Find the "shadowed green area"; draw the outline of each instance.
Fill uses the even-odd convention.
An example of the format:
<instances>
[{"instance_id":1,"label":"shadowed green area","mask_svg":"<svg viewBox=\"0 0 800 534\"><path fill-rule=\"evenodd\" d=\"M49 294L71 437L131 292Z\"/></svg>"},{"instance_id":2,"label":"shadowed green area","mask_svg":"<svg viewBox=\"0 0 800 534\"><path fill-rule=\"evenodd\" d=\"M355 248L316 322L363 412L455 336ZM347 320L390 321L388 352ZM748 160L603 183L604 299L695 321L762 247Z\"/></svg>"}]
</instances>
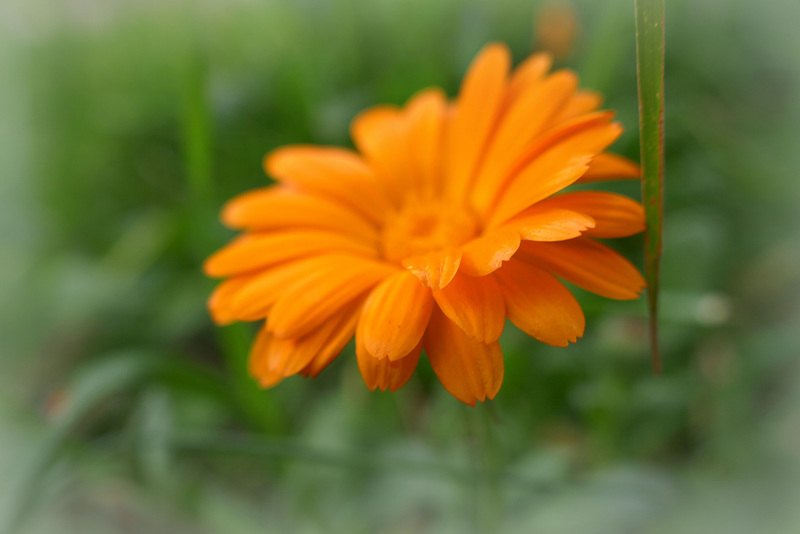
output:
<instances>
[{"instance_id":1,"label":"shadowed green area","mask_svg":"<svg viewBox=\"0 0 800 534\"><path fill-rule=\"evenodd\" d=\"M565 350L536 343L509 326L504 336L505 381L496 401L472 410L443 391L424 358L413 380L397 394L370 393L360 378L351 347L315 381L294 377L264 392L247 376L246 359L255 325L212 326L204 305L213 285L199 269L204 258L233 235L216 218L226 198L269 183L260 166L265 152L290 142L349 145L348 122L362 109L378 103L401 103L421 88L437 85L454 95L468 62L488 40L505 41L519 63L532 49L534 17L544 2L447 0L216 1L201 2L12 0L0 6L0 480L0 532L26 533L543 532L551 533L796 532L800 493L798 328L800 324L800 244L797 227L800 94L798 8L792 0L759 5L743 1L669 2L666 67L666 180L661 306L662 376L650 372L645 301L616 302L575 290L588 318L585 337ZM578 70L584 86L602 91L627 131L612 150L639 160L633 1L573 2L580 27L572 55L558 64ZM644 239L639 235L613 244L639 265ZM639 198L639 183L625 182L603 187Z\"/></svg>"}]
</instances>

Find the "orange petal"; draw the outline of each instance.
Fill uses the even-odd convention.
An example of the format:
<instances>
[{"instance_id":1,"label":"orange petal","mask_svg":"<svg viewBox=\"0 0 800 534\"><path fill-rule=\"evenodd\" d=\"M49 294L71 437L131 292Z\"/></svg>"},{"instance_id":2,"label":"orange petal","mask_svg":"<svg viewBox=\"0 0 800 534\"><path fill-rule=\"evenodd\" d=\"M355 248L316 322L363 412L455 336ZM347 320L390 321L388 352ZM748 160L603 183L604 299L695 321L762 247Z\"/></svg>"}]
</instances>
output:
<instances>
[{"instance_id":1,"label":"orange petal","mask_svg":"<svg viewBox=\"0 0 800 534\"><path fill-rule=\"evenodd\" d=\"M494 274L498 281L505 299L508 318L525 333L547 344L557 346L567 346L569 342L575 342L584 334L585 320L581 307L568 289L554 277L543 270L513 258Z\"/></svg>"},{"instance_id":2,"label":"orange petal","mask_svg":"<svg viewBox=\"0 0 800 534\"><path fill-rule=\"evenodd\" d=\"M423 198L430 198L439 193L441 188L442 160L441 155L447 105L446 95L439 89L427 89L412 97L407 106L407 111L409 126L408 142L409 162L412 169L410 176L415 179L415 187L421 194Z\"/></svg>"},{"instance_id":3,"label":"orange petal","mask_svg":"<svg viewBox=\"0 0 800 534\"><path fill-rule=\"evenodd\" d=\"M568 241L553 243L544 243L524 242L518 254L520 259L542 268L567 281L594 293L610 298L624 300L637 298L644 287L645 282L638 270L625 258L607 246L592 239L582 237Z\"/></svg>"},{"instance_id":4,"label":"orange petal","mask_svg":"<svg viewBox=\"0 0 800 534\"><path fill-rule=\"evenodd\" d=\"M252 281L253 276L241 276L226 280L217 285L209 298L207 305L213 321L219 325L226 325L242 319L233 307L233 303L238 293Z\"/></svg>"},{"instance_id":5,"label":"orange petal","mask_svg":"<svg viewBox=\"0 0 800 534\"><path fill-rule=\"evenodd\" d=\"M533 241L561 241L575 238L595 226L595 220L590 216L570 210L547 206L543 206L544 202L540 202L508 221L503 227L513 229L519 233L522 239Z\"/></svg>"},{"instance_id":6,"label":"orange petal","mask_svg":"<svg viewBox=\"0 0 800 534\"><path fill-rule=\"evenodd\" d=\"M300 371L300 374L306 377L316 378L342 351L347 345L353 337L356 331L356 325L361 314L361 308L362 302L357 301L344 309L339 316L339 321L333 334L325 343L325 344L307 366Z\"/></svg>"},{"instance_id":7,"label":"orange petal","mask_svg":"<svg viewBox=\"0 0 800 534\"><path fill-rule=\"evenodd\" d=\"M248 277L247 282L228 302L228 313L232 315L239 320L256 320L266 317L274 304L284 295L286 291L296 285L310 283L318 277L319 273L334 270L346 270L363 265L363 260L351 256L339 255L321 255L279 265L261 273Z\"/></svg>"},{"instance_id":8,"label":"orange petal","mask_svg":"<svg viewBox=\"0 0 800 534\"><path fill-rule=\"evenodd\" d=\"M433 305L433 298L430 290L422 285L416 277L406 271L400 271L380 283L370 294L363 307L358 329L363 333L363 343L369 353L380 359L387 358L395 360L405 356L418 344L426 329Z\"/></svg>"},{"instance_id":9,"label":"orange petal","mask_svg":"<svg viewBox=\"0 0 800 534\"><path fill-rule=\"evenodd\" d=\"M603 97L600 93L588 90L581 90L576 93L566 106L564 106L555 122L560 122L567 121L579 116L595 111L602 105Z\"/></svg>"},{"instance_id":10,"label":"orange petal","mask_svg":"<svg viewBox=\"0 0 800 534\"><path fill-rule=\"evenodd\" d=\"M431 322L423 341L424 347L434 371L446 390L459 400L473 407L476 402L494 398L502 384L504 369L502 352L498 342L487 344L469 339L463 331L440 311L436 308L431 317Z\"/></svg>"},{"instance_id":11,"label":"orange petal","mask_svg":"<svg viewBox=\"0 0 800 534\"><path fill-rule=\"evenodd\" d=\"M335 335L339 321L335 314L329 320L323 323L316 329L311 331L307 334L297 338L282 338L274 337L266 351L264 364L269 372L279 373L286 377L296 374L309 365L315 356L320 353L329 339Z\"/></svg>"},{"instance_id":12,"label":"orange petal","mask_svg":"<svg viewBox=\"0 0 800 534\"><path fill-rule=\"evenodd\" d=\"M582 116L555 126L537 137L525 146L524 150L520 151L519 157L508 167L509 171L505 176L495 176L494 189L490 194L488 188L485 193L490 196L488 205L483 199L479 203L480 207L485 204L485 208L481 208L473 203L473 207L484 222L487 218L487 214L495 207L501 195L507 188L510 181L540 156L560 143L582 132L597 126L608 124L614 118L614 112L606 111ZM477 195L473 195L473 201L478 201Z\"/></svg>"},{"instance_id":13,"label":"orange petal","mask_svg":"<svg viewBox=\"0 0 800 534\"><path fill-rule=\"evenodd\" d=\"M505 322L505 309L502 294L495 279L491 276L473 277L458 273L447 287L441 290L433 291L433 296L442 312L451 320L460 327L469 338L485 343L490 343L498 340L504 328Z\"/></svg>"},{"instance_id":14,"label":"orange petal","mask_svg":"<svg viewBox=\"0 0 800 534\"><path fill-rule=\"evenodd\" d=\"M334 200L365 216L375 222L380 222L391 204L370 167L354 152L338 148L295 145L276 149L267 155L263 161L266 172L280 182L294 187L302 191Z\"/></svg>"},{"instance_id":15,"label":"orange petal","mask_svg":"<svg viewBox=\"0 0 800 534\"><path fill-rule=\"evenodd\" d=\"M293 228L297 229L314 228L350 235L371 244L377 243L378 233L376 226L341 204L322 197L306 194L281 187L269 187L247 192L234 198L225 205L221 217L224 224L230 228L254 231L260 231Z\"/></svg>"},{"instance_id":16,"label":"orange petal","mask_svg":"<svg viewBox=\"0 0 800 534\"><path fill-rule=\"evenodd\" d=\"M641 175L640 167L635 163L624 157L609 152L605 152L596 155L590 163L587 171L576 183L584 183L623 179L638 179Z\"/></svg>"},{"instance_id":17,"label":"orange petal","mask_svg":"<svg viewBox=\"0 0 800 534\"><path fill-rule=\"evenodd\" d=\"M502 264L513 256L520 246L520 236L518 232L507 228L499 228L473 240L462 247L462 255L460 270L471 276L484 276L498 269Z\"/></svg>"},{"instance_id":18,"label":"orange petal","mask_svg":"<svg viewBox=\"0 0 800 534\"><path fill-rule=\"evenodd\" d=\"M339 354L353 337L360 314L362 303L357 301L355 304L344 308L340 314L338 323L335 328L333 333L328 339L323 346L306 367L299 372L303 375L314 378L332 362Z\"/></svg>"},{"instance_id":19,"label":"orange petal","mask_svg":"<svg viewBox=\"0 0 800 534\"><path fill-rule=\"evenodd\" d=\"M409 163L407 153L407 142L409 135L409 123L398 108L391 106L377 106L366 110L356 116L351 125L351 136L359 150L369 162L371 167L376 170L382 186L398 204L401 200L405 189L404 182L410 173Z\"/></svg>"},{"instance_id":20,"label":"orange petal","mask_svg":"<svg viewBox=\"0 0 800 534\"><path fill-rule=\"evenodd\" d=\"M507 106L512 105L516 99L535 88L544 78L545 74L549 71L552 65L552 57L546 53L537 53L530 56L519 65L513 72L510 79L506 95L506 102Z\"/></svg>"},{"instance_id":21,"label":"orange petal","mask_svg":"<svg viewBox=\"0 0 800 534\"><path fill-rule=\"evenodd\" d=\"M459 268L461 262L462 254L461 249L457 248L449 247L442 250L428 253L403 260L402 265L407 269L423 283L423 285L432 289L439 289L445 287L452 280Z\"/></svg>"},{"instance_id":22,"label":"orange petal","mask_svg":"<svg viewBox=\"0 0 800 534\"><path fill-rule=\"evenodd\" d=\"M502 104L507 84L507 76L510 65L510 53L505 45L496 43L488 45L480 52L471 65L462 83L456 105L455 115L448 127L446 149L446 187L450 198L459 200L465 197L480 157L489 138Z\"/></svg>"},{"instance_id":23,"label":"orange petal","mask_svg":"<svg viewBox=\"0 0 800 534\"><path fill-rule=\"evenodd\" d=\"M248 362L248 367L250 375L258 381L259 385L263 388L267 388L275 386L284 379L284 375L279 372L271 371L268 366L267 353L269 347L273 339L273 335L268 331L265 325L260 328L250 351Z\"/></svg>"},{"instance_id":24,"label":"orange petal","mask_svg":"<svg viewBox=\"0 0 800 534\"><path fill-rule=\"evenodd\" d=\"M339 253L347 253L366 258L377 258L378 253L377 249L354 238L333 233L314 230L296 230L291 231L261 234L246 234L235 239L207 259L203 265L204 271L208 276L218 278L240 274L257 269L262 269L286 261L326 252Z\"/></svg>"},{"instance_id":25,"label":"orange petal","mask_svg":"<svg viewBox=\"0 0 800 534\"><path fill-rule=\"evenodd\" d=\"M385 264L357 259L345 268L337 264L331 264L288 288L270 310L267 326L277 337L290 338L303 335L318 327L336 311L365 293L382 280L396 271L395 267Z\"/></svg>"},{"instance_id":26,"label":"orange petal","mask_svg":"<svg viewBox=\"0 0 800 534\"><path fill-rule=\"evenodd\" d=\"M641 232L645 229L644 208L640 203L628 197L614 193L585 191L581 191L552 197L544 200L533 207L540 209L562 209L571 210L590 216L595 222L595 227L585 230L584 235L602 238L612 238L628 236Z\"/></svg>"},{"instance_id":27,"label":"orange petal","mask_svg":"<svg viewBox=\"0 0 800 534\"><path fill-rule=\"evenodd\" d=\"M538 156L514 177L500 199L496 209L492 210L487 226L491 228L501 223L539 201L561 190L574 182L585 172L592 157L606 148L621 135L622 127L615 123L594 126L562 140Z\"/></svg>"},{"instance_id":28,"label":"orange petal","mask_svg":"<svg viewBox=\"0 0 800 534\"><path fill-rule=\"evenodd\" d=\"M471 202L477 211L484 212L494 197L500 179L504 180L510 173L530 142L547 128L573 94L578 83L576 75L570 71L562 70L551 75L534 89L520 96L502 117L488 147L487 153L471 192Z\"/></svg>"},{"instance_id":29,"label":"orange petal","mask_svg":"<svg viewBox=\"0 0 800 534\"><path fill-rule=\"evenodd\" d=\"M387 358L379 359L369 353L364 344L364 337L360 320L356 335L356 353L358 366L364 381L368 388L373 391L378 388L382 391L388 389L393 392L401 388L412 376L420 357L422 346L421 342L407 354L396 360L391 360Z\"/></svg>"}]
</instances>

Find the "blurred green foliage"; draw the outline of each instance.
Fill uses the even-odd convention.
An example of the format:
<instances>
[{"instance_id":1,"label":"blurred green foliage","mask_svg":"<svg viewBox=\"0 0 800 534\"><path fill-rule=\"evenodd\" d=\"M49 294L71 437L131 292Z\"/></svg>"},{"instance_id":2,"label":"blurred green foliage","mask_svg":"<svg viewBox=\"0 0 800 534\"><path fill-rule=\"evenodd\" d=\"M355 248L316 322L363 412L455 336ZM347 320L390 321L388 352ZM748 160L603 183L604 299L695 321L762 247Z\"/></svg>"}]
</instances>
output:
<instances>
[{"instance_id":1,"label":"blurred green foliage","mask_svg":"<svg viewBox=\"0 0 800 534\"><path fill-rule=\"evenodd\" d=\"M215 219L221 204L236 193L268 183L259 163L268 149L294 142L348 145L348 121L361 109L380 102L401 103L420 88L437 84L453 95L473 54L490 39L506 41L519 61L531 51L533 19L543 2L516 0L312 0L204 2L8 0L0 6L0 350L0 481L0 532L242 532L554 532L797 532L800 489L800 370L796 361L800 320L800 243L798 239L800 79L798 8L792 0L768 3L675 0L667 5L667 184L662 315L664 376L650 374L643 302L613 302L578 291L589 324L584 339L566 350L543 346L511 329L503 336L507 378L495 402L470 410L445 393L426 364L399 394L369 393L361 380L350 348L314 382L293 377L271 391L260 391L246 374L245 359L253 333L251 325L215 328L204 309L212 283L199 271L202 260L231 236ZM637 113L632 1L574 2L581 29L573 54L563 63L581 73L584 86L603 91L627 131L614 150L638 158ZM637 261L643 245L637 236L619 246ZM638 196L637 183L608 186Z\"/></svg>"}]
</instances>

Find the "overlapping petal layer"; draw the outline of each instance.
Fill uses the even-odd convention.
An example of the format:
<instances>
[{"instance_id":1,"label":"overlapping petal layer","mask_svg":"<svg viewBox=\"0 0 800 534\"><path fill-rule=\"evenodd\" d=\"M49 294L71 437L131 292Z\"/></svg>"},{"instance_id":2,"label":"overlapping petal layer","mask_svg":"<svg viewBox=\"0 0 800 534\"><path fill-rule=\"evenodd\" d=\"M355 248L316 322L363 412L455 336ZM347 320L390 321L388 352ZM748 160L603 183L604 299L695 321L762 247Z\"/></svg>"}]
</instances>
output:
<instances>
[{"instance_id":1,"label":"overlapping petal layer","mask_svg":"<svg viewBox=\"0 0 800 534\"><path fill-rule=\"evenodd\" d=\"M638 165L606 151L622 131L610 112L598 110L603 98L595 92L578 89L578 76L567 70L549 73L551 58L541 54L530 57L512 71L508 48L492 43L477 55L452 103L440 89L426 89L413 96L405 106L376 106L355 117L350 129L357 151L330 147L288 146L269 153L263 162L266 170L279 184L240 195L228 203L222 213L223 223L244 233L208 259L204 266L207 275L224 279L208 301L215 322L263 321L251 350L250 371L264 388L295 374L314 377L326 368L355 334L357 364L368 388L395 391L411 378L423 351L445 389L467 405L494 398L502 384L504 364L499 341L507 319L529 335L549 345L564 346L583 336L586 322L579 304L558 278L616 300L636 298L645 284L636 267L597 239L629 236L644 229L643 208L638 202L620 195L594 191L562 192L572 184L639 177Z\"/></svg>"}]
</instances>

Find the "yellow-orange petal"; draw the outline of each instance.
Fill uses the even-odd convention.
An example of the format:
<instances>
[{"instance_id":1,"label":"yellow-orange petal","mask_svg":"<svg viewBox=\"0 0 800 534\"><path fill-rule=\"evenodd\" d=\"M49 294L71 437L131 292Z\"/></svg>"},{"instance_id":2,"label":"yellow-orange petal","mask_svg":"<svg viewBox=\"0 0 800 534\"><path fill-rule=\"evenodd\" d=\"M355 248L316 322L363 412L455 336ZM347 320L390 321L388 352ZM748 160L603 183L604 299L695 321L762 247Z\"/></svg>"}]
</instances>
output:
<instances>
[{"instance_id":1,"label":"yellow-orange petal","mask_svg":"<svg viewBox=\"0 0 800 534\"><path fill-rule=\"evenodd\" d=\"M562 109L559 115L556 119L556 122L564 122L585 114L590 113L598 109L602 104L603 100L603 96L599 93L589 90L582 90L575 93L573 97Z\"/></svg>"},{"instance_id":2,"label":"yellow-orange petal","mask_svg":"<svg viewBox=\"0 0 800 534\"><path fill-rule=\"evenodd\" d=\"M386 358L396 360L406 355L420 342L428 323L433 306L433 298L430 290L422 285L416 277L405 271L399 271L374 288L368 297L363 307L359 324L359 331L363 337L362 341L368 352L378 359Z\"/></svg>"},{"instance_id":3,"label":"yellow-orange petal","mask_svg":"<svg viewBox=\"0 0 800 534\"><path fill-rule=\"evenodd\" d=\"M423 285L432 289L440 289L447 286L452 280L459 268L461 261L462 253L460 248L454 247L448 247L444 249L405 259L402 264L409 272L418 278Z\"/></svg>"},{"instance_id":4,"label":"yellow-orange petal","mask_svg":"<svg viewBox=\"0 0 800 534\"><path fill-rule=\"evenodd\" d=\"M572 240L554 243L543 243L525 242L518 253L520 259L542 268L567 281L594 293L610 298L622 300L636 299L645 286L645 282L638 270L625 258L607 246L589 238L581 237Z\"/></svg>"},{"instance_id":5,"label":"yellow-orange petal","mask_svg":"<svg viewBox=\"0 0 800 534\"><path fill-rule=\"evenodd\" d=\"M409 179L413 179L414 186L422 198L430 198L441 192L442 156L442 145L444 138L445 117L447 112L447 98L439 88L423 90L410 99L406 109L408 124L408 140L409 162L411 169Z\"/></svg>"},{"instance_id":6,"label":"yellow-orange petal","mask_svg":"<svg viewBox=\"0 0 800 534\"><path fill-rule=\"evenodd\" d=\"M219 326L230 324L241 319L233 306L234 301L239 292L251 282L253 276L241 276L226 280L218 284L208 300L207 305L213 321Z\"/></svg>"},{"instance_id":7,"label":"yellow-orange petal","mask_svg":"<svg viewBox=\"0 0 800 534\"><path fill-rule=\"evenodd\" d=\"M470 339L484 343L491 343L498 340L504 328L505 322L505 308L502 295L496 280L491 276L473 277L458 273L446 288L433 291L433 296L440 310L452 321L459 326Z\"/></svg>"},{"instance_id":8,"label":"yellow-orange petal","mask_svg":"<svg viewBox=\"0 0 800 534\"><path fill-rule=\"evenodd\" d=\"M448 127L446 149L445 187L449 198L460 200L465 197L480 157L491 134L503 101L507 84L507 77L511 61L509 52L506 45L495 43L486 46L477 56L471 65L462 83L457 101L455 114Z\"/></svg>"},{"instance_id":9,"label":"yellow-orange petal","mask_svg":"<svg viewBox=\"0 0 800 534\"><path fill-rule=\"evenodd\" d=\"M346 255L326 254L285 263L248 277L246 282L228 301L228 313L238 320L256 320L266 317L274 304L283 296L286 291L299 284L304 284L314 280L322 273L334 270L347 270L353 268L359 268L364 265L363 260Z\"/></svg>"},{"instance_id":10,"label":"yellow-orange petal","mask_svg":"<svg viewBox=\"0 0 800 534\"><path fill-rule=\"evenodd\" d=\"M268 365L267 354L268 349L273 339L273 335L268 331L265 325L259 329L250 351L248 362L248 369L250 374L259 383L260 387L265 388L273 387L279 383L285 378L282 373L270 370Z\"/></svg>"},{"instance_id":11,"label":"yellow-orange petal","mask_svg":"<svg viewBox=\"0 0 800 534\"><path fill-rule=\"evenodd\" d=\"M346 269L337 264L331 264L288 288L270 310L267 326L277 337L289 338L303 335L318 327L335 312L365 293L386 277L397 271L396 267L386 264L354 258Z\"/></svg>"},{"instance_id":12,"label":"yellow-orange petal","mask_svg":"<svg viewBox=\"0 0 800 534\"><path fill-rule=\"evenodd\" d=\"M552 55L545 53L537 53L530 56L518 65L511 75L505 99L506 108L512 105L516 99L532 90L544 79L545 75L550 69L552 65Z\"/></svg>"},{"instance_id":13,"label":"yellow-orange petal","mask_svg":"<svg viewBox=\"0 0 800 534\"><path fill-rule=\"evenodd\" d=\"M550 242L572 239L595 227L595 221L591 216L567 209L547 206L543 206L544 202L540 202L511 219L502 226L517 231L523 240Z\"/></svg>"},{"instance_id":14,"label":"yellow-orange petal","mask_svg":"<svg viewBox=\"0 0 800 534\"><path fill-rule=\"evenodd\" d=\"M292 228L297 229L320 229L353 236L369 244L377 244L378 232L376 225L336 201L275 186L250 191L240 195L226 203L221 215L222 222L230 228L253 231L263 231Z\"/></svg>"},{"instance_id":15,"label":"yellow-orange petal","mask_svg":"<svg viewBox=\"0 0 800 534\"><path fill-rule=\"evenodd\" d=\"M376 248L351 237L329 232L314 230L296 230L290 231L260 234L245 234L235 239L207 259L203 265L204 271L208 276L218 278L237 275L258 269L263 269L287 261L324 253L345 253L364 258L378 258L378 252Z\"/></svg>"},{"instance_id":16,"label":"yellow-orange petal","mask_svg":"<svg viewBox=\"0 0 800 534\"><path fill-rule=\"evenodd\" d=\"M365 383L370 390L380 389L382 391L388 390L393 392L399 389L408 382L417 366L421 352L422 344L420 343L407 354L396 360L391 360L387 358L379 359L369 353L363 342L364 338L360 321L356 333L356 353L358 366Z\"/></svg>"},{"instance_id":17,"label":"yellow-orange petal","mask_svg":"<svg viewBox=\"0 0 800 534\"><path fill-rule=\"evenodd\" d=\"M590 163L587 172L575 183L586 183L602 181L625 179L639 179L641 175L641 169L637 164L626 158L609 152L605 152L596 155Z\"/></svg>"},{"instance_id":18,"label":"yellow-orange petal","mask_svg":"<svg viewBox=\"0 0 800 534\"><path fill-rule=\"evenodd\" d=\"M376 106L360 113L351 123L351 136L358 149L376 172L383 188L397 204L401 201L405 190L404 183L411 171L409 163L408 152L409 122L401 111L393 106Z\"/></svg>"},{"instance_id":19,"label":"yellow-orange petal","mask_svg":"<svg viewBox=\"0 0 800 534\"><path fill-rule=\"evenodd\" d=\"M540 341L553 346L567 346L569 342L575 342L584 334L585 320L581 307L568 289L554 277L540 268L516 259L512 259L492 275L497 278L505 300L507 317L521 330Z\"/></svg>"},{"instance_id":20,"label":"yellow-orange petal","mask_svg":"<svg viewBox=\"0 0 800 534\"><path fill-rule=\"evenodd\" d=\"M373 171L359 155L351 151L338 148L295 145L279 148L269 153L264 160L264 166L267 173L280 182L310 194L322 196L339 202L375 222L380 222L391 203L385 192L381 187Z\"/></svg>"},{"instance_id":21,"label":"yellow-orange petal","mask_svg":"<svg viewBox=\"0 0 800 534\"><path fill-rule=\"evenodd\" d=\"M579 132L559 142L537 157L514 177L501 196L496 208L491 210L487 226L491 228L503 222L537 202L561 190L574 182L585 172L592 157L606 148L617 139L622 132L621 126L616 123L598 125Z\"/></svg>"},{"instance_id":22,"label":"yellow-orange petal","mask_svg":"<svg viewBox=\"0 0 800 534\"><path fill-rule=\"evenodd\" d=\"M499 390L502 383L504 370L502 352L498 342L487 344L469 339L465 333L439 310L435 309L431 317L431 322L423 340L423 344L433 369L445 389L460 401L473 407L477 401L493 399Z\"/></svg>"},{"instance_id":23,"label":"yellow-orange petal","mask_svg":"<svg viewBox=\"0 0 800 534\"><path fill-rule=\"evenodd\" d=\"M353 337L360 313L362 303L357 301L343 309L339 314L338 321L333 333L305 368L300 371L301 375L314 378L332 362L339 354Z\"/></svg>"},{"instance_id":24,"label":"yellow-orange petal","mask_svg":"<svg viewBox=\"0 0 800 534\"><path fill-rule=\"evenodd\" d=\"M517 231L507 228L501 228L489 231L483 235L469 242L462 247L462 256L459 270L470 276L484 276L496 270L516 253L520 245L520 236Z\"/></svg>"},{"instance_id":25,"label":"yellow-orange petal","mask_svg":"<svg viewBox=\"0 0 800 534\"><path fill-rule=\"evenodd\" d=\"M497 176L494 185L494 190L489 193L490 201L485 208L479 208L473 204L473 208L484 223L495 206L513 178L534 162L537 158L560 143L565 141L578 134L592 128L610 123L614 116L613 112L607 111L584 115L557 125L538 136L524 147L517 159L509 168L509 173L504 176ZM481 206L486 202L482 201Z\"/></svg>"},{"instance_id":26,"label":"yellow-orange petal","mask_svg":"<svg viewBox=\"0 0 800 534\"><path fill-rule=\"evenodd\" d=\"M643 231L645 227L644 208L640 203L628 197L613 193L589 191L581 191L550 197L537 204L532 208L541 209L565 209L588 215L595 221L595 226L583 232L584 235L600 238L612 238L629 236Z\"/></svg>"},{"instance_id":27,"label":"yellow-orange petal","mask_svg":"<svg viewBox=\"0 0 800 534\"><path fill-rule=\"evenodd\" d=\"M285 377L296 374L309 365L315 356L321 352L330 338L334 336L338 321L337 314L341 314L343 310L339 310L317 328L300 337L294 338L283 338L273 337L265 352L265 367L269 373L278 373Z\"/></svg>"},{"instance_id":28,"label":"yellow-orange petal","mask_svg":"<svg viewBox=\"0 0 800 534\"><path fill-rule=\"evenodd\" d=\"M488 145L487 153L481 165L470 194L472 204L478 212L484 212L492 200L499 179L508 176L515 164L525 151L525 147L537 136L550 126L556 116L573 95L578 83L577 77L572 71L562 70L549 76L533 90L521 95L503 115Z\"/></svg>"}]
</instances>

